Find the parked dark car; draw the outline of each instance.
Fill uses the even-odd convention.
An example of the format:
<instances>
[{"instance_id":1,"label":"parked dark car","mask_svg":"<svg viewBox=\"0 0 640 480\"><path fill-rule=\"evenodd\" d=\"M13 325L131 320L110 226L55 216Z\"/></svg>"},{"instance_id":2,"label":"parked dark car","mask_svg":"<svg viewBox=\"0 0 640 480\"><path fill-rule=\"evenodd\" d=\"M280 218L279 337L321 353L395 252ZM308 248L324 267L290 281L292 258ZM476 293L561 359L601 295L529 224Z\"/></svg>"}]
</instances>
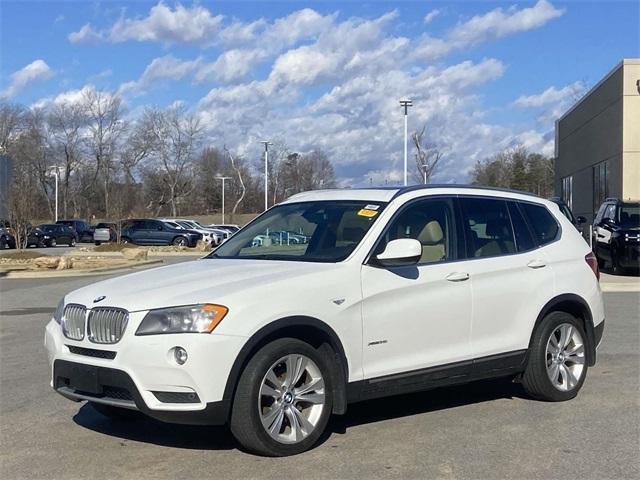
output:
<instances>
[{"instance_id":1,"label":"parked dark car","mask_svg":"<svg viewBox=\"0 0 640 480\"><path fill-rule=\"evenodd\" d=\"M552 197L548 199L557 204L560 210L578 230L582 232L582 226L588 221L584 216L580 216L576 217L573 213L568 205L559 197Z\"/></svg>"},{"instance_id":2,"label":"parked dark car","mask_svg":"<svg viewBox=\"0 0 640 480\"><path fill-rule=\"evenodd\" d=\"M177 229L167 223L158 220L150 219L136 219L127 221L122 225L121 240L124 243L133 243L139 245L170 245L194 247L198 240L202 238L201 234L187 229Z\"/></svg>"},{"instance_id":3,"label":"parked dark car","mask_svg":"<svg viewBox=\"0 0 640 480\"><path fill-rule=\"evenodd\" d=\"M55 223L57 224L69 226L76 234L76 242L93 242L93 229L90 224L82 220L59 220Z\"/></svg>"},{"instance_id":4,"label":"parked dark car","mask_svg":"<svg viewBox=\"0 0 640 480\"><path fill-rule=\"evenodd\" d=\"M72 246L76 246L76 232L70 227L66 225L56 224L41 224L30 231L27 238L27 247L31 246L42 247L54 247L61 244Z\"/></svg>"},{"instance_id":5,"label":"parked dark car","mask_svg":"<svg viewBox=\"0 0 640 480\"><path fill-rule=\"evenodd\" d=\"M633 269L637 272L640 267L640 202L627 202L612 198L606 200L599 209L594 220L593 229L593 248L601 268L608 264L614 273L622 273L627 269Z\"/></svg>"},{"instance_id":6,"label":"parked dark car","mask_svg":"<svg viewBox=\"0 0 640 480\"><path fill-rule=\"evenodd\" d=\"M3 250L7 248L14 249L16 248L16 241L14 236L12 232L9 227L6 227L0 224L0 250Z\"/></svg>"}]
</instances>

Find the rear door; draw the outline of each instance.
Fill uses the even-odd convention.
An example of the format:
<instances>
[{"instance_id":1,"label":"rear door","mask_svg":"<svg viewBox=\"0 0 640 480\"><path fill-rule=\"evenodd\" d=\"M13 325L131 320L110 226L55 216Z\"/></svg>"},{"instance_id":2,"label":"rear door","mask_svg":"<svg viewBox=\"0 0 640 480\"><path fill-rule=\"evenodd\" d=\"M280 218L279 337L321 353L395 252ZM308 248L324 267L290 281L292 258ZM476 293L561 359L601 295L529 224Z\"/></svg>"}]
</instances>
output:
<instances>
[{"instance_id":1,"label":"rear door","mask_svg":"<svg viewBox=\"0 0 640 480\"><path fill-rule=\"evenodd\" d=\"M460 202L463 213L468 257L467 268L470 275L473 295L473 317L471 329L471 348L474 358L480 359L494 355L504 356L502 365L521 361L523 352L528 346L532 326L545 303L553 295L554 279L551 268L547 263L543 249L539 248L517 202L502 198L492 197L460 196Z\"/></svg>"}]
</instances>

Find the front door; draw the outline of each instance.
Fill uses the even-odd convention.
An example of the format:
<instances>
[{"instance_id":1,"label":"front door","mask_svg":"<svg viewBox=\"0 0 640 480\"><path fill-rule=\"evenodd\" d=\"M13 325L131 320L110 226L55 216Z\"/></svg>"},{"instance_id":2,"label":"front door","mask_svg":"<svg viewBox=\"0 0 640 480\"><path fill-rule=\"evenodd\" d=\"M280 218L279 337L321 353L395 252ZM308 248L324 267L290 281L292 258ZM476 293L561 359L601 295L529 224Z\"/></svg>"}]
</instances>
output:
<instances>
[{"instance_id":1,"label":"front door","mask_svg":"<svg viewBox=\"0 0 640 480\"><path fill-rule=\"evenodd\" d=\"M462 248L456 220L454 199L442 197L415 200L404 207L391 221L373 255L380 253L388 241L400 238L411 238L419 240L423 247L422 257L416 266L384 268L376 265L374 259L362 267L363 315L363 362L364 376L369 379L470 359L471 287L464 261L457 261Z\"/></svg>"}]
</instances>

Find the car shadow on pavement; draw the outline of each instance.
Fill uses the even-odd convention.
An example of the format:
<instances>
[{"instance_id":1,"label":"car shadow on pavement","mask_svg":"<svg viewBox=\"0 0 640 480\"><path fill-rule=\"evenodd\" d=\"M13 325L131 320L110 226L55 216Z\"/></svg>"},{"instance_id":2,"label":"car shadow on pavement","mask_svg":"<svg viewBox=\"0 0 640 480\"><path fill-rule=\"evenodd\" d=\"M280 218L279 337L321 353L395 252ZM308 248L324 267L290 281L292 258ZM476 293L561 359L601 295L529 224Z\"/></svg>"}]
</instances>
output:
<instances>
[{"instance_id":1,"label":"car shadow on pavement","mask_svg":"<svg viewBox=\"0 0 640 480\"><path fill-rule=\"evenodd\" d=\"M350 405L346 415L332 417L325 433L317 444L322 444L333 434L345 434L350 427L396 418L433 412L456 407L500 399L523 398L524 394L521 387L507 379L499 379L475 382L470 384L390 397L358 403ZM73 418L75 423L90 430L122 439L184 449L225 450L240 448L234 440L226 426L199 426L168 424L140 415L128 420L120 420L110 419L100 414L90 404L84 404Z\"/></svg>"},{"instance_id":2,"label":"car shadow on pavement","mask_svg":"<svg viewBox=\"0 0 640 480\"><path fill-rule=\"evenodd\" d=\"M512 382L510 378L500 379L484 380L457 386L446 387L414 393L382 398L349 405L347 414L342 416L333 416L330 425L331 433L345 434L349 427L420 414L430 413L461 406L501 399L526 398L525 394L520 384Z\"/></svg>"}]
</instances>

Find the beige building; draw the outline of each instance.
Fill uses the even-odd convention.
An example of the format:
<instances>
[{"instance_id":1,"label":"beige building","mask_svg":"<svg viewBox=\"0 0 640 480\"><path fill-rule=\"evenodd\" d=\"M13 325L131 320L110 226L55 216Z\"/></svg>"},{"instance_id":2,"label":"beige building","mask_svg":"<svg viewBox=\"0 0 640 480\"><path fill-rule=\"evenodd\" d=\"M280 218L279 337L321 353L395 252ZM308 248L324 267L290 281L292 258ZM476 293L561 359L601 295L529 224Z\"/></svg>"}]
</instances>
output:
<instances>
[{"instance_id":1,"label":"beige building","mask_svg":"<svg viewBox=\"0 0 640 480\"><path fill-rule=\"evenodd\" d=\"M607 197L640 200L640 59L626 59L621 62L564 115L556 121L555 162L556 193L571 207L575 215L582 215L591 221L601 202Z\"/></svg>"}]
</instances>

